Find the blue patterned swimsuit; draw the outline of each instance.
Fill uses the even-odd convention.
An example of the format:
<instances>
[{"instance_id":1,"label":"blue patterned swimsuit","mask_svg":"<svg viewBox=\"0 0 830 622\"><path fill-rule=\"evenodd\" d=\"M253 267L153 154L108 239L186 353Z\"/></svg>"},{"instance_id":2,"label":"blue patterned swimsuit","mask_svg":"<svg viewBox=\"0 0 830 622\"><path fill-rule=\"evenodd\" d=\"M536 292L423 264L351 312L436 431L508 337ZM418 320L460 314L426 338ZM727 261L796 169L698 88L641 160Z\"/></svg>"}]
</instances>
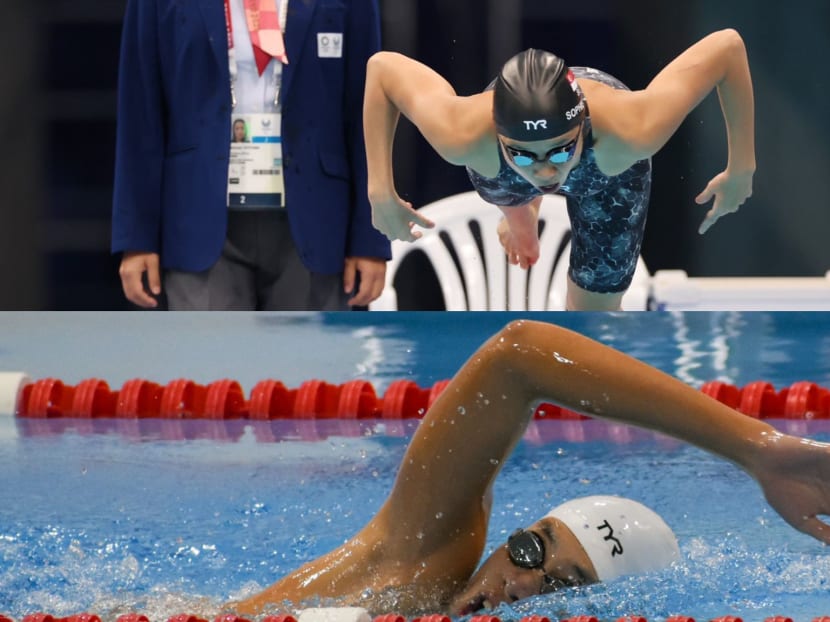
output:
<instances>
[{"instance_id":1,"label":"blue patterned swimsuit","mask_svg":"<svg viewBox=\"0 0 830 622\"><path fill-rule=\"evenodd\" d=\"M651 164L649 159L639 161L621 174L611 177L602 173L595 163L591 119L587 112L583 131L583 149L580 161L556 193L565 196L572 229L572 235L569 276L580 288L597 293L612 293L625 291L631 283L639 255L645 226L651 183ZM487 202L503 207L523 205L543 193L522 177L505 162L501 149L499 149L500 169L496 178L487 178L468 168L468 174L476 190ZM621 82L606 73L591 68L571 67L577 78L591 79L619 89L628 89Z\"/></svg>"}]
</instances>

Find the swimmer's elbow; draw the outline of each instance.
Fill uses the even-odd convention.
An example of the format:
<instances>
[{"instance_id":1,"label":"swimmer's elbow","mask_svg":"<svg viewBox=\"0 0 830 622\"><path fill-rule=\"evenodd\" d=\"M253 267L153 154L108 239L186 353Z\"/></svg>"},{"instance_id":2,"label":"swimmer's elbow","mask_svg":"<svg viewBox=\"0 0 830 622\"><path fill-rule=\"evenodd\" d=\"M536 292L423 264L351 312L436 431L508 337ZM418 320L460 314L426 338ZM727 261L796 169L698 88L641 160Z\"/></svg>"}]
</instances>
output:
<instances>
[{"instance_id":1,"label":"swimmer's elbow","mask_svg":"<svg viewBox=\"0 0 830 622\"><path fill-rule=\"evenodd\" d=\"M743 39L739 32L733 28L726 28L717 32L718 37L722 39L724 46L733 50L745 50L745 44Z\"/></svg>"},{"instance_id":2,"label":"swimmer's elbow","mask_svg":"<svg viewBox=\"0 0 830 622\"><path fill-rule=\"evenodd\" d=\"M395 57L401 56L399 53L381 50L372 54L367 61L367 67L381 68L386 64L395 62Z\"/></svg>"},{"instance_id":3,"label":"swimmer's elbow","mask_svg":"<svg viewBox=\"0 0 830 622\"><path fill-rule=\"evenodd\" d=\"M541 337L540 331L554 331L558 328L554 325L530 320L520 319L509 321L497 334L496 337L496 342L514 345L532 344Z\"/></svg>"},{"instance_id":4,"label":"swimmer's elbow","mask_svg":"<svg viewBox=\"0 0 830 622\"><path fill-rule=\"evenodd\" d=\"M390 65L394 65L397 53L385 51L380 51L371 55L367 61L366 70L367 82L371 80L377 82L382 85L384 76L390 71Z\"/></svg>"}]
</instances>

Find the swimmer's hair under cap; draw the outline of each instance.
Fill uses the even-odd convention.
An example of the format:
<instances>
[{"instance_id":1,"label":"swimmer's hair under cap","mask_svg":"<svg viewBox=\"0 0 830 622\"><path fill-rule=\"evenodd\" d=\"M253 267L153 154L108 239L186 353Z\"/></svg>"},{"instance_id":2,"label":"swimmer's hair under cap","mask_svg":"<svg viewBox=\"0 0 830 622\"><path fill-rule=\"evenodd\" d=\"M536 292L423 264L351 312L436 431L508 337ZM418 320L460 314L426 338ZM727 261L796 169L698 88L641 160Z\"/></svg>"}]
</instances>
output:
<instances>
[{"instance_id":1,"label":"swimmer's hair under cap","mask_svg":"<svg viewBox=\"0 0 830 622\"><path fill-rule=\"evenodd\" d=\"M681 558L675 535L659 515L639 502L615 496L590 496L566 502L550 511L547 515L558 519L571 530L590 558L600 581L607 581L621 576L639 574L664 568Z\"/></svg>"},{"instance_id":2,"label":"swimmer's hair under cap","mask_svg":"<svg viewBox=\"0 0 830 622\"><path fill-rule=\"evenodd\" d=\"M581 122L585 114L585 102L584 97L572 72L561 58L549 52L536 49L528 49L514 56L503 65L494 85L493 116L497 132L512 139L524 141L544 140L568 133Z\"/></svg>"}]
</instances>

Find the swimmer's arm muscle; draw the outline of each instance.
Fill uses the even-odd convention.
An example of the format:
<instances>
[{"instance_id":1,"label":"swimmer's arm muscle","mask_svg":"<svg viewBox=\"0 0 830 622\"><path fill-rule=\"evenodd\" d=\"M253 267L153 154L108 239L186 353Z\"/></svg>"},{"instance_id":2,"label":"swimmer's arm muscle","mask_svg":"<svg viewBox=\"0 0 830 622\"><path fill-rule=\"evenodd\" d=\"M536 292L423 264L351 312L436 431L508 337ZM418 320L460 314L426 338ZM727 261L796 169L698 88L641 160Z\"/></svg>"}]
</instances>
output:
<instances>
[{"instance_id":1,"label":"swimmer's arm muscle","mask_svg":"<svg viewBox=\"0 0 830 622\"><path fill-rule=\"evenodd\" d=\"M450 84L436 72L421 63L400 54L391 52L378 52L368 60L363 119L369 175L369 196L391 196L394 185L392 167L393 142L400 113L413 122L430 145L447 161L460 164L466 149L466 140L461 130L464 126L461 101Z\"/></svg>"},{"instance_id":2,"label":"swimmer's arm muscle","mask_svg":"<svg viewBox=\"0 0 830 622\"><path fill-rule=\"evenodd\" d=\"M520 320L502 330L503 343L497 367L501 371L501 387L490 381L490 389L528 398L531 405L547 400L590 415L658 431L692 444L737 464L758 481L770 505L792 526L830 545L830 527L817 517L830 514L830 445L780 433L767 423L740 413L665 373L629 356L573 332L548 324ZM511 378L513 387L503 384Z\"/></svg>"},{"instance_id":3,"label":"swimmer's arm muscle","mask_svg":"<svg viewBox=\"0 0 830 622\"><path fill-rule=\"evenodd\" d=\"M767 423L742 414L665 373L607 346L555 325L530 321L514 321L486 342L459 371L434 404L419 427L402 464L396 484L382 512L394 519L387 524L417 529L432 546L452 547L474 524L471 520L481 506L481 499L524 431L540 402L551 402L589 415L650 429L683 440L737 464L758 481L770 503L791 525L829 544L830 528L816 516L830 513L830 445L808 441L780 433ZM410 531L403 529L397 533L411 544Z\"/></svg>"},{"instance_id":4,"label":"swimmer's arm muscle","mask_svg":"<svg viewBox=\"0 0 830 622\"><path fill-rule=\"evenodd\" d=\"M754 98L749 65L743 40L735 30L727 29L710 34L687 49L664 68L643 91L627 94L624 117L618 128L622 133L621 137L633 151L635 160L650 157L662 148L687 116L713 89L717 89L726 125L729 148L728 170L736 172L755 171L754 118Z\"/></svg>"}]
</instances>

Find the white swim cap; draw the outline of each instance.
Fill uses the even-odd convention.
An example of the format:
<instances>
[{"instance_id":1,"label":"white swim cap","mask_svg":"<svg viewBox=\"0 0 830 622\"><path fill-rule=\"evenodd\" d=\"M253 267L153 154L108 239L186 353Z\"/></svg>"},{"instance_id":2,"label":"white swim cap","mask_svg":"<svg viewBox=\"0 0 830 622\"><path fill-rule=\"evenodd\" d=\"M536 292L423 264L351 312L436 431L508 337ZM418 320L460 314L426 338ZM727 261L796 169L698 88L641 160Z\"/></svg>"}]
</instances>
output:
<instances>
[{"instance_id":1,"label":"white swim cap","mask_svg":"<svg viewBox=\"0 0 830 622\"><path fill-rule=\"evenodd\" d=\"M590 496L565 502L546 514L563 522L573 533L585 550L593 564L600 581L606 581L620 576L638 574L663 568L678 560L680 555L675 535L659 515L645 506L632 500L614 496Z\"/></svg>"}]
</instances>

